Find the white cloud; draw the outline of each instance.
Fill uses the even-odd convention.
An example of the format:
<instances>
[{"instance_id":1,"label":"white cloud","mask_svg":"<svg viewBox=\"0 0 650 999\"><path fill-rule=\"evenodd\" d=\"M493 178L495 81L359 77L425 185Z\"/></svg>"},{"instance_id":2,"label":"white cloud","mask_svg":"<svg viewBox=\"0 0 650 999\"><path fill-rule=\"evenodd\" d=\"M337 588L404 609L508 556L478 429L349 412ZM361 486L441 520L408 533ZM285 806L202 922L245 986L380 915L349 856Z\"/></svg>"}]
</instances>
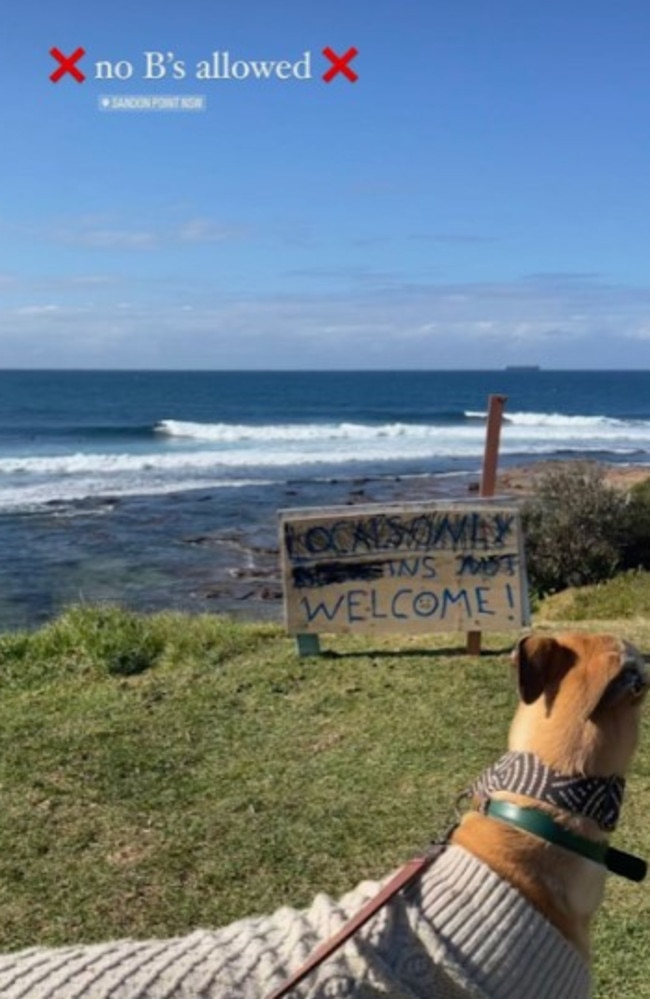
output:
<instances>
[{"instance_id":1,"label":"white cloud","mask_svg":"<svg viewBox=\"0 0 650 999\"><path fill-rule=\"evenodd\" d=\"M121 220L104 216L83 216L77 219L68 219L64 225L55 224L49 227L45 234L47 239L66 245L100 250L147 251L158 250L177 245L239 241L249 235L248 227L232 223L222 223L206 217L195 217L179 222L163 221L154 225L125 224Z\"/></svg>"},{"instance_id":2,"label":"white cloud","mask_svg":"<svg viewBox=\"0 0 650 999\"><path fill-rule=\"evenodd\" d=\"M497 367L516 361L559 367L648 366L646 341L650 338L650 289L617 287L590 279L565 279L556 276L490 284L401 284L388 279L383 287L357 284L355 290L216 298L207 282L172 302L165 286L134 282L110 303L69 304L52 296L45 303L34 300L0 311L0 363L19 366L37 351L45 363L56 366L267 367Z\"/></svg>"},{"instance_id":3,"label":"white cloud","mask_svg":"<svg viewBox=\"0 0 650 999\"><path fill-rule=\"evenodd\" d=\"M171 235L172 239L177 238L180 242L189 243L223 242L242 239L249 233L245 226L219 224L207 218L193 218L181 224Z\"/></svg>"},{"instance_id":4,"label":"white cloud","mask_svg":"<svg viewBox=\"0 0 650 999\"><path fill-rule=\"evenodd\" d=\"M87 275L78 275L63 279L72 287L88 287L107 286L114 285L118 280L114 275L96 274L91 274Z\"/></svg>"},{"instance_id":5,"label":"white cloud","mask_svg":"<svg viewBox=\"0 0 650 999\"><path fill-rule=\"evenodd\" d=\"M45 305L35 305L19 307L15 310L16 316L37 316L48 315L60 311L60 306L53 304L49 304Z\"/></svg>"},{"instance_id":6,"label":"white cloud","mask_svg":"<svg viewBox=\"0 0 650 999\"><path fill-rule=\"evenodd\" d=\"M140 230L116 229L91 229L80 232L71 236L68 241L73 242L77 245L100 249L114 249L149 250L160 244L160 238L156 232Z\"/></svg>"}]
</instances>

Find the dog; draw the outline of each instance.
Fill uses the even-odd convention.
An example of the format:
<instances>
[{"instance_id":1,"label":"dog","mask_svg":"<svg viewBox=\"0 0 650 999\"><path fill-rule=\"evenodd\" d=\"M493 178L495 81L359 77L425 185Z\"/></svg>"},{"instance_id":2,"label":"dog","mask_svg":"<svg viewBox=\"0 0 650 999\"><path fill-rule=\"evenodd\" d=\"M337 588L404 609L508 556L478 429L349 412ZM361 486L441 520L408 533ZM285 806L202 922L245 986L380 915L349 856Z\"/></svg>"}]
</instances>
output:
<instances>
[{"instance_id":1,"label":"dog","mask_svg":"<svg viewBox=\"0 0 650 999\"><path fill-rule=\"evenodd\" d=\"M638 880L643 874L643 862L607 847L609 834L616 822L624 781L638 742L642 705L650 680L642 655L633 646L612 636L572 633L555 637L529 636L522 639L513 653L520 698L510 730L507 754L480 776L470 791L471 807L448 836L439 855L418 878L383 907L337 951L288 992L291 997L335 997L414 999L582 999L590 994L589 924L601 901L607 868ZM217 931L202 930L175 940L125 941L51 949L37 948L0 956L0 998L7 999L256 999L281 995L280 985L322 940L332 936L382 886L366 881L337 902L319 894L308 910L281 909L272 916L245 919Z\"/></svg>"}]
</instances>

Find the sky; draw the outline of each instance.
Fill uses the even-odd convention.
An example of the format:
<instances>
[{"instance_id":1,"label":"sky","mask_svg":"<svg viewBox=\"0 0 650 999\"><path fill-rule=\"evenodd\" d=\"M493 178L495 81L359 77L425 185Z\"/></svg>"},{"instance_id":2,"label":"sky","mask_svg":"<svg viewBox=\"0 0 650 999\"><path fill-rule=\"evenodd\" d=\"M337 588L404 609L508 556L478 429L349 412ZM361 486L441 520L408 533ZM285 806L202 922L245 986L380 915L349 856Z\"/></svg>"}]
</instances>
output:
<instances>
[{"instance_id":1,"label":"sky","mask_svg":"<svg viewBox=\"0 0 650 999\"><path fill-rule=\"evenodd\" d=\"M650 357L650 4L643 0L336 0L189 0L157 3L15 0L0 13L0 149L0 366L9 368L320 369L474 369L536 363L548 368L649 368Z\"/></svg>"}]
</instances>

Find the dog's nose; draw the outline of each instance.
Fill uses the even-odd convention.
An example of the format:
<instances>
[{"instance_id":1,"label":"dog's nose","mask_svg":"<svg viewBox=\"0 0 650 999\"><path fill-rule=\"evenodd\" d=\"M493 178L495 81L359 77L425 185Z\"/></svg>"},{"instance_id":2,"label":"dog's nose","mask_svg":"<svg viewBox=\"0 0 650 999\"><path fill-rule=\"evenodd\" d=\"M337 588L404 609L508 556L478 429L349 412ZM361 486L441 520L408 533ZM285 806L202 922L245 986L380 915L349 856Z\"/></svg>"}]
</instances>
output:
<instances>
[{"instance_id":1,"label":"dog's nose","mask_svg":"<svg viewBox=\"0 0 650 999\"><path fill-rule=\"evenodd\" d=\"M644 655L631 643L624 641L620 675L624 675L627 679L626 684L628 689L632 695L639 698L644 695L650 687L650 657Z\"/></svg>"},{"instance_id":2,"label":"dog's nose","mask_svg":"<svg viewBox=\"0 0 650 999\"><path fill-rule=\"evenodd\" d=\"M638 659L632 663L626 664L625 669L633 675L632 692L637 695L644 694L650 687L650 670L644 661Z\"/></svg>"}]
</instances>

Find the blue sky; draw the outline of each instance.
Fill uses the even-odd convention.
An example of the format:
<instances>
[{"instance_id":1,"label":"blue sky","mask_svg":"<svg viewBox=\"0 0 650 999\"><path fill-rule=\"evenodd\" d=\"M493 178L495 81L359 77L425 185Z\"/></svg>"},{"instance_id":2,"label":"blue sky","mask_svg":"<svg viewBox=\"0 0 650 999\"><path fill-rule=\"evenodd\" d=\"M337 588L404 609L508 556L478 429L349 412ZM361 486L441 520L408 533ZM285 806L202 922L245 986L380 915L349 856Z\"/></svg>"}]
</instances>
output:
<instances>
[{"instance_id":1,"label":"blue sky","mask_svg":"<svg viewBox=\"0 0 650 999\"><path fill-rule=\"evenodd\" d=\"M532 362L555 368L650 367L650 276L647 268L650 176L650 7L646 0L515 2L511 0L373 0L287 0L137 4L22 1L3 13L0 195L0 365L12 367L148 368L480 368ZM196 67L227 51L231 61L308 59L311 79L197 80ZM201 113L100 110L99 99L135 96L203 96L207 107ZM146 52L170 52L185 65L185 79L144 80ZM83 84L68 74L52 84L53 45L67 55L83 45ZM326 45L340 55L355 47L353 84L341 72L328 84L321 77L332 65L321 53ZM96 62L131 64L131 79L96 80Z\"/></svg>"}]
</instances>

